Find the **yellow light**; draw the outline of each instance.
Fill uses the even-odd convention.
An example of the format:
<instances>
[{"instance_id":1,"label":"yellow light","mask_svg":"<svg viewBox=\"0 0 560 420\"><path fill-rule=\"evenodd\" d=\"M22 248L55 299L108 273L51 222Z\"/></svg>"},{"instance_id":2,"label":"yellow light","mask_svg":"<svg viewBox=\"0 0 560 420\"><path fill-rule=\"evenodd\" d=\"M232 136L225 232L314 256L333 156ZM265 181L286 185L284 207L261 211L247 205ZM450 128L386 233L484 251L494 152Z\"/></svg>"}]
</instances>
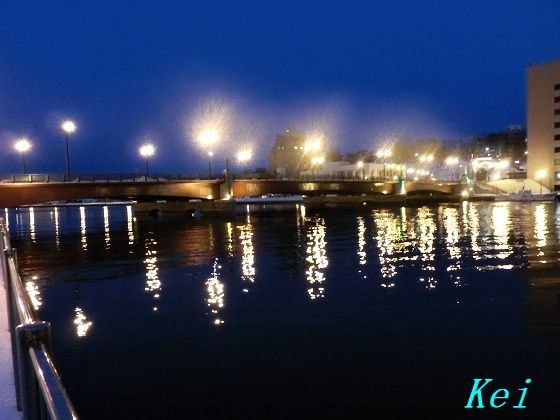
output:
<instances>
[{"instance_id":1,"label":"yellow light","mask_svg":"<svg viewBox=\"0 0 560 420\"><path fill-rule=\"evenodd\" d=\"M155 154L156 150L155 146L151 143L146 143L139 148L139 153L142 157L147 158L151 157Z\"/></svg>"},{"instance_id":2,"label":"yellow light","mask_svg":"<svg viewBox=\"0 0 560 420\"><path fill-rule=\"evenodd\" d=\"M202 130L198 135L198 142L199 142L201 146L205 147L216 144L218 142L219 138L219 133L217 129L213 128L209 128Z\"/></svg>"},{"instance_id":3,"label":"yellow light","mask_svg":"<svg viewBox=\"0 0 560 420\"><path fill-rule=\"evenodd\" d=\"M360 170L361 169L364 167L364 162L360 160L360 161L357 162L357 166Z\"/></svg>"},{"instance_id":4,"label":"yellow light","mask_svg":"<svg viewBox=\"0 0 560 420\"><path fill-rule=\"evenodd\" d=\"M377 151L376 153L376 157L379 158L387 158L392 156L392 149L388 147L383 147L383 148Z\"/></svg>"},{"instance_id":5,"label":"yellow light","mask_svg":"<svg viewBox=\"0 0 560 420\"><path fill-rule=\"evenodd\" d=\"M536 171L536 175L535 173L536 179L540 180L544 178L546 175L546 171L545 169L541 169L541 170Z\"/></svg>"},{"instance_id":6,"label":"yellow light","mask_svg":"<svg viewBox=\"0 0 560 420\"><path fill-rule=\"evenodd\" d=\"M322 144L322 137L309 137L304 144L304 152L315 152L321 150Z\"/></svg>"},{"instance_id":7,"label":"yellow light","mask_svg":"<svg viewBox=\"0 0 560 420\"><path fill-rule=\"evenodd\" d=\"M22 138L18 140L17 140L14 145L15 150L21 153L24 153L31 149L31 144L26 138Z\"/></svg>"},{"instance_id":8,"label":"yellow light","mask_svg":"<svg viewBox=\"0 0 560 420\"><path fill-rule=\"evenodd\" d=\"M70 120L66 120L61 124L61 128L65 133L70 134L75 132L77 128L76 124L72 121Z\"/></svg>"},{"instance_id":9,"label":"yellow light","mask_svg":"<svg viewBox=\"0 0 560 420\"><path fill-rule=\"evenodd\" d=\"M240 151L237 154L237 158L238 162L243 163L245 163L252 159L252 151L249 149L245 149Z\"/></svg>"}]
</instances>

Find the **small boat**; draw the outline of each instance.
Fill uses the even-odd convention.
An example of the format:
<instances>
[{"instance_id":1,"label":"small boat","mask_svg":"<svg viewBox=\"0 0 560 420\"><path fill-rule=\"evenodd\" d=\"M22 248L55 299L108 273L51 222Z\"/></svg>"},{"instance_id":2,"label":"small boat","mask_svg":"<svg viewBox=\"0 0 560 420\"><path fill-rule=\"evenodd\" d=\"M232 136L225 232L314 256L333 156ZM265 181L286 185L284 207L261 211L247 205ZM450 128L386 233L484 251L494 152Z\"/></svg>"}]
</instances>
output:
<instances>
[{"instance_id":1,"label":"small boat","mask_svg":"<svg viewBox=\"0 0 560 420\"><path fill-rule=\"evenodd\" d=\"M545 201L553 201L557 198L557 194L555 193L534 194L529 190L522 190L516 193L496 195L495 200L498 201L509 201L522 202Z\"/></svg>"},{"instance_id":2,"label":"small boat","mask_svg":"<svg viewBox=\"0 0 560 420\"><path fill-rule=\"evenodd\" d=\"M303 202L303 195L283 194L268 194L264 195L251 197L243 197L235 198L234 200L236 204L261 204L284 203L294 203Z\"/></svg>"}]
</instances>

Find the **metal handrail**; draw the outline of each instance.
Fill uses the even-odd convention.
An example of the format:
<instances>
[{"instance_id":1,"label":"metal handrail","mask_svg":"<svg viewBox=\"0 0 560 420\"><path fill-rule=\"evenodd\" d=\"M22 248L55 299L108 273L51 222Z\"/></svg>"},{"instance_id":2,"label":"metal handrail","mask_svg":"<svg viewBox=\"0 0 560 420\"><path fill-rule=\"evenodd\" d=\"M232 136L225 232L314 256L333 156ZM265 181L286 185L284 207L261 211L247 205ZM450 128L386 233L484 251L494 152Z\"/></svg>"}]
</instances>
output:
<instances>
[{"instance_id":1,"label":"metal handrail","mask_svg":"<svg viewBox=\"0 0 560 420\"><path fill-rule=\"evenodd\" d=\"M72 403L64 387L59 374L53 362L51 344L50 323L39 320L32 309L32 305L17 269L17 252L11 248L10 241L3 219L0 217L0 244L2 251L0 258L2 269L0 275L4 277L7 295L9 325L12 344L12 352L18 410L22 411L24 420L77 420L78 416Z\"/></svg>"},{"instance_id":2,"label":"metal handrail","mask_svg":"<svg viewBox=\"0 0 560 420\"><path fill-rule=\"evenodd\" d=\"M13 298L16 303L15 308L18 312L18 320L23 324L28 324L35 321L35 315L34 313L26 291L21 281L12 281L11 286ZM16 258L16 252L12 248L5 251L8 256L7 261L8 272L9 278L13 278L13 273L17 273Z\"/></svg>"},{"instance_id":3,"label":"metal handrail","mask_svg":"<svg viewBox=\"0 0 560 420\"><path fill-rule=\"evenodd\" d=\"M51 419L55 420L70 419L68 418L77 419L78 418L73 408L69 397L64 387L47 349L42 342L38 342L29 347L29 352L30 358L37 376L38 383L47 409Z\"/></svg>"}]
</instances>

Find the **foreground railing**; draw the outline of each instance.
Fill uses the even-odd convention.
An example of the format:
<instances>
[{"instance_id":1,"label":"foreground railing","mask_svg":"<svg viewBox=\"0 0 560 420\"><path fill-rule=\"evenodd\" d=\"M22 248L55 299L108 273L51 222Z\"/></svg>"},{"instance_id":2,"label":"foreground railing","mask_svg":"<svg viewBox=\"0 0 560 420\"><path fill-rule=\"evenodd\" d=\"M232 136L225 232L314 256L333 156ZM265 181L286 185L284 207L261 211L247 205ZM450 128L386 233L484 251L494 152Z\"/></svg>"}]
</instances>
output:
<instances>
[{"instance_id":1,"label":"foreground railing","mask_svg":"<svg viewBox=\"0 0 560 420\"><path fill-rule=\"evenodd\" d=\"M0 277L4 277L7 299L8 317L12 346L12 354L14 369L17 403L18 410L23 411L23 418L27 420L62 420L79 419L54 365L52 356L50 323L37 319L18 271L16 250L11 248L9 236L2 219L0 217L0 245L2 249L0 257Z\"/></svg>"}]
</instances>

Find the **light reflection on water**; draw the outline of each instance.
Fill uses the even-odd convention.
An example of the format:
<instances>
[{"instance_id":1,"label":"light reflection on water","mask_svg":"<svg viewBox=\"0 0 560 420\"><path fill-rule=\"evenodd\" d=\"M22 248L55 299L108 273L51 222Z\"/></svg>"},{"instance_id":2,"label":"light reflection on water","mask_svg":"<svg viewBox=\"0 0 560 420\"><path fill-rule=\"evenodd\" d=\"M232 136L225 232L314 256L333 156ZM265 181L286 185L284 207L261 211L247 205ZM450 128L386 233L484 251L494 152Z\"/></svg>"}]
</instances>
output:
<instances>
[{"instance_id":1,"label":"light reflection on water","mask_svg":"<svg viewBox=\"0 0 560 420\"><path fill-rule=\"evenodd\" d=\"M111 418L115 399L134 412L129 418L159 418L141 411L146 407L155 412L170 401L182 415L186 398L190 409L198 403L191 398L213 392L222 400L232 388L242 398L262 392L262 382L271 388L270 398L289 398L283 390L289 388L314 402L318 395L337 396L341 391L338 378L344 378L348 402L368 384L365 377L395 381L379 397L402 401L402 387L418 407L425 401L414 397L417 383L426 380L426 372L436 371L429 396L443 401L450 396L440 390L450 387L463 399L465 379L479 368L489 375L502 376L515 364L523 374L538 366L541 378L553 364L543 357L542 341L530 340L535 331L559 331L553 315L558 292L527 285L546 276L557 277L559 265L559 206L552 203L465 203L432 207L319 211L299 205L294 212L196 220L136 219L128 206L20 209L8 211L10 231L18 255L27 291L40 317L53 322L54 343L62 374L73 398L93 418ZM533 317L527 315L530 305L543 309ZM173 378L178 378L178 393L169 392ZM310 383L319 388L317 394L307 395ZM198 413L217 405L200 403ZM500 354L481 366L490 354ZM440 376L440 368L453 373ZM549 377L558 378L554 368ZM214 412L208 418L222 418Z\"/></svg>"},{"instance_id":2,"label":"light reflection on water","mask_svg":"<svg viewBox=\"0 0 560 420\"><path fill-rule=\"evenodd\" d=\"M250 219L250 215L246 215L246 223L238 227L239 231L239 239L242 249L241 269L242 275L242 281L250 283L254 283L256 274L253 238L253 227ZM248 284L243 290L246 294L249 290ZM228 231L231 224L232 223L228 222Z\"/></svg>"},{"instance_id":3,"label":"light reflection on water","mask_svg":"<svg viewBox=\"0 0 560 420\"><path fill-rule=\"evenodd\" d=\"M206 281L207 304L210 311L209 315L211 316L213 324L217 326L223 325L224 321L221 315L222 309L225 304L225 289L224 284L220 280L220 276L219 271L221 268L217 259L214 262L211 275Z\"/></svg>"},{"instance_id":4,"label":"light reflection on water","mask_svg":"<svg viewBox=\"0 0 560 420\"><path fill-rule=\"evenodd\" d=\"M158 244L154 237L154 232L149 231L145 240L145 257L144 261L146 273L145 272L146 280L146 284L145 289L153 298L156 302L160 297L160 292L162 284L159 278L159 271L157 253L158 252L156 248ZM158 307L155 303L152 310L157 312Z\"/></svg>"},{"instance_id":5,"label":"light reflection on water","mask_svg":"<svg viewBox=\"0 0 560 420\"><path fill-rule=\"evenodd\" d=\"M303 263L298 268L305 282L303 288L311 301L326 298L327 279L334 282L343 281L347 273L341 274L332 263L331 247L347 246L354 255L354 272L364 281L373 282L381 289L408 288L413 280L423 289L434 290L443 285L455 287L464 285L465 274L471 271L507 270L532 266L557 267L559 225L554 216L560 211L553 203L463 203L459 205L389 209L349 212L342 228L331 224L332 214L315 214L299 204L295 213L285 213L282 217L292 221L284 229L293 232L282 237L280 246L301 252ZM266 216L247 215L223 222L210 220L174 225L172 230L156 221L148 228L133 217L131 207L81 207L77 208L25 208L7 211L7 219L14 241L18 243L28 291L36 309L43 310L49 303L41 293L57 277L49 270L56 269L56 254L73 255L80 248L85 262L95 265L102 248L110 258L120 259L124 253L140 258L144 265L144 289L152 298L152 310L156 312L161 304L162 281L159 254L173 255L172 264L181 267L208 267L209 276L204 281L206 293L205 297L214 325L222 325L226 285L239 279L238 290L246 293L266 278L259 278L258 254L272 245L260 240L273 234L266 224ZM91 326L81 306L73 314L81 336L85 336ZM34 251L31 245L48 250L44 255ZM80 276L78 268L72 280L78 281ZM102 240L103 247L97 247L98 237ZM334 228L339 236L331 238Z\"/></svg>"},{"instance_id":6,"label":"light reflection on water","mask_svg":"<svg viewBox=\"0 0 560 420\"><path fill-rule=\"evenodd\" d=\"M308 291L309 296L312 300L325 297L325 293L326 269L329 263L327 255L326 227L324 218L319 217L312 218L306 222L306 234L307 238L306 257L307 266L306 277L309 284Z\"/></svg>"}]
</instances>

